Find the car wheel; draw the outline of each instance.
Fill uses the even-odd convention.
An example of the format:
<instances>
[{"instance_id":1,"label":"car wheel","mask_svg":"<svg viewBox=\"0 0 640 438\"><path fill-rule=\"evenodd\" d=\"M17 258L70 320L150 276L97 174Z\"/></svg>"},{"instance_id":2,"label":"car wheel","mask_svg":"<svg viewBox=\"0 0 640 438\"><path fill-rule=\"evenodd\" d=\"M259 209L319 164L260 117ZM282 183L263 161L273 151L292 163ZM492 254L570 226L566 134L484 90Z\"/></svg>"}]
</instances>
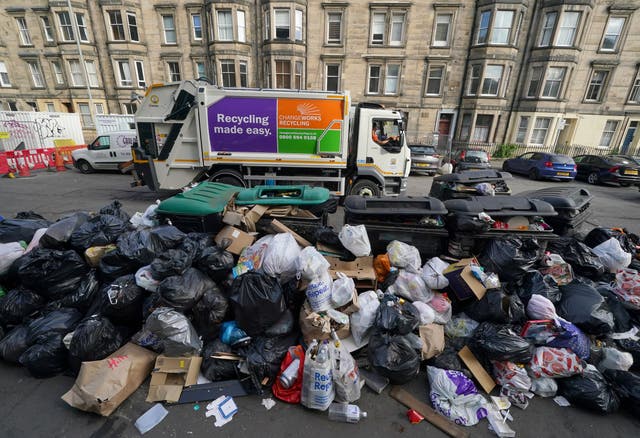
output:
<instances>
[{"instance_id":1,"label":"car wheel","mask_svg":"<svg viewBox=\"0 0 640 438\"><path fill-rule=\"evenodd\" d=\"M366 197L372 197L380 195L380 189L378 185L372 181L368 180L358 180L351 188L349 194L354 195Z\"/></svg>"},{"instance_id":2,"label":"car wheel","mask_svg":"<svg viewBox=\"0 0 640 438\"><path fill-rule=\"evenodd\" d=\"M590 184L596 185L597 184L601 181L597 172L591 172L587 177L587 182Z\"/></svg>"},{"instance_id":3,"label":"car wheel","mask_svg":"<svg viewBox=\"0 0 640 438\"><path fill-rule=\"evenodd\" d=\"M533 180L538 180L539 178L539 173L537 169L531 169L528 174L530 179Z\"/></svg>"},{"instance_id":4,"label":"car wheel","mask_svg":"<svg viewBox=\"0 0 640 438\"><path fill-rule=\"evenodd\" d=\"M95 171L88 161L84 160L81 160L77 162L77 168L84 174L89 174L94 172Z\"/></svg>"},{"instance_id":5,"label":"car wheel","mask_svg":"<svg viewBox=\"0 0 640 438\"><path fill-rule=\"evenodd\" d=\"M626 182L619 182L619 185L622 187L629 187L630 185L630 183Z\"/></svg>"},{"instance_id":6,"label":"car wheel","mask_svg":"<svg viewBox=\"0 0 640 438\"><path fill-rule=\"evenodd\" d=\"M502 169L503 171L510 172L510 169L508 164L505 160L505 162L503 162Z\"/></svg>"}]
</instances>

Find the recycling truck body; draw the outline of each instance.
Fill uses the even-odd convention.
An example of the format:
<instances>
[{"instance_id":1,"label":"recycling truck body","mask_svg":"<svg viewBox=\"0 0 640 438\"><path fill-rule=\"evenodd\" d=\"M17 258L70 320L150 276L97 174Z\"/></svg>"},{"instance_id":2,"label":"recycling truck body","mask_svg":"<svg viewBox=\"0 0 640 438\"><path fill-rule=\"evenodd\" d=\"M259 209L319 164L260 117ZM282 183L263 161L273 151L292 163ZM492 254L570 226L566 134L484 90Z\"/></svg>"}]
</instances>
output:
<instances>
[{"instance_id":1,"label":"recycling truck body","mask_svg":"<svg viewBox=\"0 0 640 438\"><path fill-rule=\"evenodd\" d=\"M337 195L357 194L364 195L396 195L405 190L410 167L410 152L405 139L401 114L374 104L363 104L351 109L348 93L338 93L284 90L224 89L200 81L185 81L177 83L150 87L135 116L139 144L133 148L135 185L147 185L151 190L179 189L192 183L207 180L249 187L266 184L306 184L326 187ZM395 139L380 145L371 137L374 125L383 129L388 137Z\"/></svg>"}]
</instances>

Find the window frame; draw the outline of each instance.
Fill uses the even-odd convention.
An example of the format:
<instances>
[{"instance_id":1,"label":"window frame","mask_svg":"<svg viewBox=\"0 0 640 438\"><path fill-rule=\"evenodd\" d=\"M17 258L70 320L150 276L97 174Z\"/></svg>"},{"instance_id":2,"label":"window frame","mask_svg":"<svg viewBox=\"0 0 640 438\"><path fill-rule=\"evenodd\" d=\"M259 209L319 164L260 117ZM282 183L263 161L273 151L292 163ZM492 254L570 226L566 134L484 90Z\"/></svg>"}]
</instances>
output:
<instances>
[{"instance_id":1,"label":"window frame","mask_svg":"<svg viewBox=\"0 0 640 438\"><path fill-rule=\"evenodd\" d=\"M627 103L636 104L640 104L640 67L637 71L635 76L632 81L629 93L627 100Z\"/></svg>"},{"instance_id":2,"label":"window frame","mask_svg":"<svg viewBox=\"0 0 640 438\"><path fill-rule=\"evenodd\" d=\"M127 59L118 59L114 60L116 65L117 79L117 88L133 88L133 79L131 69L131 62ZM126 76L128 72L128 77ZM124 68L126 65L126 69Z\"/></svg>"},{"instance_id":3,"label":"window frame","mask_svg":"<svg viewBox=\"0 0 640 438\"><path fill-rule=\"evenodd\" d=\"M592 68L584 97L584 102L591 103L598 103L603 101L604 96L606 93L606 88L608 84L611 72L611 70L602 68ZM594 76L598 73L604 73L604 76L599 84L594 82ZM590 97L594 89L597 95L594 97Z\"/></svg>"},{"instance_id":4,"label":"window frame","mask_svg":"<svg viewBox=\"0 0 640 438\"><path fill-rule=\"evenodd\" d=\"M182 73L181 66L179 61L165 61L167 69L167 77L170 83L173 82L177 82L181 81L182 77ZM173 78L177 75L177 79ZM178 68L171 68L176 67Z\"/></svg>"},{"instance_id":5,"label":"window frame","mask_svg":"<svg viewBox=\"0 0 640 438\"><path fill-rule=\"evenodd\" d=\"M372 63L368 65L367 84L367 94L372 95L378 95L382 94L383 84L383 63ZM372 69L376 68L378 71L377 75L372 75ZM373 79L377 85L372 88Z\"/></svg>"},{"instance_id":6,"label":"window frame","mask_svg":"<svg viewBox=\"0 0 640 438\"><path fill-rule=\"evenodd\" d=\"M325 44L330 45L334 45L338 46L343 44L343 23L342 23L344 15L343 11L328 10L325 14L325 30L326 34L325 40ZM331 38L332 32L331 27L332 23L338 23L338 33L339 35L337 39ZM336 21L331 19L331 16L337 16L339 19Z\"/></svg>"},{"instance_id":7,"label":"window frame","mask_svg":"<svg viewBox=\"0 0 640 438\"><path fill-rule=\"evenodd\" d=\"M60 32L63 42L71 42L75 41L75 31L68 11L61 11L56 13L60 29ZM64 25L62 19L63 16L66 17L67 22Z\"/></svg>"},{"instance_id":8,"label":"window frame","mask_svg":"<svg viewBox=\"0 0 640 438\"><path fill-rule=\"evenodd\" d=\"M434 19L434 25L433 30L432 43L431 43L433 47L450 47L451 43L451 36L453 27L454 14L451 12L436 12ZM446 24L446 35L444 40L438 39L438 28L441 23L438 20L439 17L448 17L448 21Z\"/></svg>"},{"instance_id":9,"label":"window frame","mask_svg":"<svg viewBox=\"0 0 640 438\"><path fill-rule=\"evenodd\" d=\"M575 47L576 42L578 35L580 26L582 19L582 11L570 11L564 10L561 15L560 19L557 23L557 26L555 34L555 43L554 47L569 48ZM572 29L571 40L570 44L560 44L560 39L563 34L563 29ZM567 16L570 15L574 15L578 18L576 20L575 27L571 28L563 25Z\"/></svg>"},{"instance_id":10,"label":"window frame","mask_svg":"<svg viewBox=\"0 0 640 438\"><path fill-rule=\"evenodd\" d=\"M604 29L602 38L599 47L600 52L614 53L618 52L620 48L623 35L627 21L627 17L618 15L610 15L607 20L607 22ZM615 37L615 41L612 48L605 48L604 45L607 38L607 32L612 19L618 19L622 20L622 24L620 27L619 32Z\"/></svg>"},{"instance_id":11,"label":"window frame","mask_svg":"<svg viewBox=\"0 0 640 438\"><path fill-rule=\"evenodd\" d=\"M620 120L611 119L606 121L598 145L599 148L610 148L620 125ZM613 130L609 129L608 131L607 128L612 123L613 125ZM603 139L608 138L607 144L603 144Z\"/></svg>"},{"instance_id":12,"label":"window frame","mask_svg":"<svg viewBox=\"0 0 640 438\"><path fill-rule=\"evenodd\" d=\"M467 96L478 96L478 94L482 80L484 65L482 64L473 64L470 66L469 77L469 82L467 85ZM477 74L475 73L477 69Z\"/></svg>"},{"instance_id":13,"label":"window frame","mask_svg":"<svg viewBox=\"0 0 640 438\"><path fill-rule=\"evenodd\" d=\"M243 88L249 87L248 86L248 62L245 60L241 60L239 61L238 62L238 74L239 86Z\"/></svg>"},{"instance_id":14,"label":"window frame","mask_svg":"<svg viewBox=\"0 0 640 438\"><path fill-rule=\"evenodd\" d=\"M559 66L548 66L545 71L544 78L541 84L541 87L539 91L539 98L549 100L556 100L560 99L563 95L564 82L566 78L567 68ZM547 84L551 82L552 83L558 83L557 91L557 95L545 95L547 88ZM554 71L557 70L561 72L561 77L558 79L549 77L552 70ZM548 88L553 90L553 84Z\"/></svg>"},{"instance_id":15,"label":"window frame","mask_svg":"<svg viewBox=\"0 0 640 438\"><path fill-rule=\"evenodd\" d=\"M427 67L427 75L425 83L425 96L432 97L441 96L444 83L445 79L446 69L446 65L442 64L429 64ZM429 92L430 88L430 84L433 80L438 81L438 88L437 93ZM440 69L440 77L432 75L432 71Z\"/></svg>"},{"instance_id":16,"label":"window frame","mask_svg":"<svg viewBox=\"0 0 640 438\"><path fill-rule=\"evenodd\" d=\"M325 62L324 65L324 90L332 92L340 92L342 83L341 85L342 62ZM335 81L336 87L335 89L329 87L330 82L332 82ZM335 74L334 74L328 70L336 68Z\"/></svg>"},{"instance_id":17,"label":"window frame","mask_svg":"<svg viewBox=\"0 0 640 438\"><path fill-rule=\"evenodd\" d=\"M175 16L175 14L171 13L162 13L161 18L163 34L163 40L165 45L178 45L178 37ZM170 19L172 27L167 27L167 20L165 19ZM172 34L172 39L171 41L167 38Z\"/></svg>"},{"instance_id":18,"label":"window frame","mask_svg":"<svg viewBox=\"0 0 640 438\"><path fill-rule=\"evenodd\" d=\"M246 29L247 31L246 20L246 11L239 9L236 11L237 33L237 41L244 43L247 41L247 34Z\"/></svg>"},{"instance_id":19,"label":"window frame","mask_svg":"<svg viewBox=\"0 0 640 438\"><path fill-rule=\"evenodd\" d=\"M78 37L80 42L86 43L90 43L88 28L85 20L84 13L76 12L75 14L75 18L78 31Z\"/></svg>"},{"instance_id":20,"label":"window frame","mask_svg":"<svg viewBox=\"0 0 640 438\"><path fill-rule=\"evenodd\" d=\"M233 17L231 9L216 9L216 41L230 42L234 40ZM220 19L224 17L228 17L224 20ZM228 19L228 22L225 21Z\"/></svg>"},{"instance_id":21,"label":"window frame","mask_svg":"<svg viewBox=\"0 0 640 438\"><path fill-rule=\"evenodd\" d=\"M82 124L85 128L94 126L93 119L91 112L91 108L89 103L85 102L78 102L78 112L80 116ZM85 108L86 112L82 110Z\"/></svg>"},{"instance_id":22,"label":"window frame","mask_svg":"<svg viewBox=\"0 0 640 438\"><path fill-rule=\"evenodd\" d=\"M300 9L295 9L294 14L294 41L300 42L304 40L304 29L303 25L304 19L304 11Z\"/></svg>"},{"instance_id":23,"label":"window frame","mask_svg":"<svg viewBox=\"0 0 640 438\"><path fill-rule=\"evenodd\" d=\"M66 61L68 62L72 88L73 87L86 87L86 81L84 75L82 71L82 66L79 59L70 59ZM74 69L74 66L77 66L77 69Z\"/></svg>"},{"instance_id":24,"label":"window frame","mask_svg":"<svg viewBox=\"0 0 640 438\"><path fill-rule=\"evenodd\" d=\"M52 102L47 102L45 103L46 107L46 112L55 112L55 104Z\"/></svg>"},{"instance_id":25,"label":"window frame","mask_svg":"<svg viewBox=\"0 0 640 438\"><path fill-rule=\"evenodd\" d=\"M535 117L533 126L532 126L529 138L529 144L536 145L544 145L547 139L551 125L552 117ZM539 142L534 142L534 135L538 132L542 131L544 129L544 135L542 139L542 142L538 143ZM546 127L538 127L538 121L547 121L548 123Z\"/></svg>"},{"instance_id":26,"label":"window frame","mask_svg":"<svg viewBox=\"0 0 640 438\"><path fill-rule=\"evenodd\" d=\"M292 35L291 26L291 10L288 8L273 8L273 14L274 18L273 31L274 32L273 39L278 40L291 40ZM278 18L279 15L286 16L286 20L287 24L279 23ZM279 30L283 32L286 30L286 36L278 36Z\"/></svg>"},{"instance_id":27,"label":"window frame","mask_svg":"<svg viewBox=\"0 0 640 438\"><path fill-rule=\"evenodd\" d=\"M287 59L274 59L275 73L275 79L274 88L279 89L291 89L293 72L292 71L292 65L291 60ZM284 69L279 69L279 67L285 67ZM287 70L287 66L289 71L284 71ZM282 82L282 87L281 84L281 80Z\"/></svg>"},{"instance_id":28,"label":"window frame","mask_svg":"<svg viewBox=\"0 0 640 438\"><path fill-rule=\"evenodd\" d=\"M66 81L65 80L64 69L63 69L60 61L58 60L52 60L51 62L54 79L56 81L56 85L59 86L65 85Z\"/></svg>"},{"instance_id":29,"label":"window frame","mask_svg":"<svg viewBox=\"0 0 640 438\"><path fill-rule=\"evenodd\" d=\"M99 77L95 62L94 60L85 60L85 68L86 74L90 88L100 88ZM88 66L91 65L91 68ZM95 83L94 81L95 78Z\"/></svg>"},{"instance_id":30,"label":"window frame","mask_svg":"<svg viewBox=\"0 0 640 438\"><path fill-rule=\"evenodd\" d=\"M28 69L31 77L32 87L40 89L45 88L45 82L42 70L39 61L35 60L27 60Z\"/></svg>"},{"instance_id":31,"label":"window frame","mask_svg":"<svg viewBox=\"0 0 640 438\"><path fill-rule=\"evenodd\" d=\"M235 68L235 61L232 59L220 59L220 70L222 87L227 88L232 88L237 86L237 78ZM227 68L231 66L231 69ZM228 81L229 85L226 84Z\"/></svg>"},{"instance_id":32,"label":"window frame","mask_svg":"<svg viewBox=\"0 0 640 438\"><path fill-rule=\"evenodd\" d=\"M383 94L386 96L391 95L395 96L399 94L400 90L401 69L402 67L400 63L389 62L385 64L384 75L384 85ZM390 68L397 68L397 72L395 76L390 74ZM395 87L390 91L391 88L390 84L394 77L395 79Z\"/></svg>"},{"instance_id":33,"label":"window frame","mask_svg":"<svg viewBox=\"0 0 640 438\"><path fill-rule=\"evenodd\" d=\"M12 87L10 78L6 63L5 61L0 61L0 87L4 88L8 88Z\"/></svg>"},{"instance_id":34,"label":"window frame","mask_svg":"<svg viewBox=\"0 0 640 438\"><path fill-rule=\"evenodd\" d=\"M20 46L33 46L33 41L31 37L26 19L23 15L22 17L15 17L16 22L19 36Z\"/></svg>"},{"instance_id":35,"label":"window frame","mask_svg":"<svg viewBox=\"0 0 640 438\"><path fill-rule=\"evenodd\" d=\"M493 114L476 114L475 121L473 125L473 129L470 137L470 141L472 142L489 143L490 139L495 117ZM486 135L482 137L478 138L479 127L482 128L486 128ZM480 125L479 122L481 118L488 121L488 125Z\"/></svg>"},{"instance_id":36,"label":"window frame","mask_svg":"<svg viewBox=\"0 0 640 438\"><path fill-rule=\"evenodd\" d=\"M122 109L123 114L128 115L134 115L137 111L137 104L134 102L130 102L128 103L122 103Z\"/></svg>"},{"instance_id":37,"label":"window frame","mask_svg":"<svg viewBox=\"0 0 640 438\"><path fill-rule=\"evenodd\" d=\"M55 42L55 36L53 28L51 24L50 16L46 15L41 15L43 16L39 16L40 22L42 28L43 36L45 43L50 43Z\"/></svg>"},{"instance_id":38,"label":"window frame","mask_svg":"<svg viewBox=\"0 0 640 438\"><path fill-rule=\"evenodd\" d=\"M552 47L554 43L555 31L556 26L558 18L558 11L549 11L544 14L544 20L540 30L540 35L538 39L537 47ZM548 17L553 16L553 21L549 27L548 23ZM548 41L544 42L545 36L548 36Z\"/></svg>"},{"instance_id":39,"label":"window frame","mask_svg":"<svg viewBox=\"0 0 640 438\"><path fill-rule=\"evenodd\" d=\"M385 9L377 8L370 9L369 28L369 45L377 47L403 47L406 45L407 31L407 21L408 11L406 8L394 7L393 6ZM400 35L395 35L398 27L400 31ZM380 28L382 33L376 33ZM382 21L375 19L382 17Z\"/></svg>"},{"instance_id":40,"label":"window frame","mask_svg":"<svg viewBox=\"0 0 640 438\"><path fill-rule=\"evenodd\" d=\"M125 14L127 19L127 29L129 33L129 40L132 42L140 42L140 36L139 27L137 21L137 16L135 12L128 11L127 10ZM134 32L136 37L134 40ZM131 19L131 18L133 18L133 23Z\"/></svg>"},{"instance_id":41,"label":"window frame","mask_svg":"<svg viewBox=\"0 0 640 438\"><path fill-rule=\"evenodd\" d=\"M501 87L505 69L503 64L486 64L482 70L482 75L480 91L479 96L484 97L499 97L501 94ZM487 73L490 67L496 67L500 69L500 73L495 86L495 93L485 93L485 86L487 80L495 80L495 77L489 77Z\"/></svg>"},{"instance_id":42,"label":"window frame","mask_svg":"<svg viewBox=\"0 0 640 438\"><path fill-rule=\"evenodd\" d=\"M530 116L521 116L519 121L517 131L516 129L515 143L520 144L524 144L526 140L529 127Z\"/></svg>"},{"instance_id":43,"label":"window frame","mask_svg":"<svg viewBox=\"0 0 640 438\"><path fill-rule=\"evenodd\" d=\"M109 34L112 40L110 41L119 42L127 41L127 36L124 23L124 20L122 16L122 12L119 10L107 10L107 14L109 21ZM116 38L116 33L121 34L123 38ZM119 22L115 21L118 17ZM117 28L117 32L113 30Z\"/></svg>"},{"instance_id":44,"label":"window frame","mask_svg":"<svg viewBox=\"0 0 640 438\"><path fill-rule=\"evenodd\" d=\"M510 45L512 39L514 24L516 16L515 10L511 9L496 9L493 14L490 28L490 33L488 41L488 45L496 45L501 46ZM502 40L498 41L495 40L496 36L496 28L497 30L496 24L498 16L507 13L512 14L508 28L502 27L498 29L507 29L506 34L506 41L502 42Z\"/></svg>"},{"instance_id":45,"label":"window frame","mask_svg":"<svg viewBox=\"0 0 640 438\"><path fill-rule=\"evenodd\" d=\"M192 31L191 34L193 41L202 41L203 37L202 20L202 15L199 13L190 13L190 22Z\"/></svg>"},{"instance_id":46,"label":"window frame","mask_svg":"<svg viewBox=\"0 0 640 438\"><path fill-rule=\"evenodd\" d=\"M493 13L493 9L488 9L480 12L478 24L478 29L475 40L475 45L487 45L489 41L490 37L491 24ZM487 18L485 27L484 21L484 17L488 17ZM480 38L482 34L482 39Z\"/></svg>"},{"instance_id":47,"label":"window frame","mask_svg":"<svg viewBox=\"0 0 640 438\"><path fill-rule=\"evenodd\" d=\"M144 70L144 61L138 59L133 61L134 66L134 70L136 74L136 82L137 88L146 89L146 78Z\"/></svg>"}]
</instances>

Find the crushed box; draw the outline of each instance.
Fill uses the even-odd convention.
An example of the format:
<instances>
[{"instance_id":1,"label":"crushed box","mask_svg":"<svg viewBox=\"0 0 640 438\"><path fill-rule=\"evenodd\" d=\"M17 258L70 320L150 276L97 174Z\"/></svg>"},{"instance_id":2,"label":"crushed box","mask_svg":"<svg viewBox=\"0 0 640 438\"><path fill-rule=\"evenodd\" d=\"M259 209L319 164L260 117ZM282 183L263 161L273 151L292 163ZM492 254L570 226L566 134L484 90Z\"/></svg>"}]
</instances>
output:
<instances>
[{"instance_id":1,"label":"crushed box","mask_svg":"<svg viewBox=\"0 0 640 438\"><path fill-rule=\"evenodd\" d=\"M373 267L373 257L371 256L358 257L352 261L345 261L336 257L328 256L324 256L330 264L329 272L334 280L337 278L337 272L341 272L353 279L357 289L375 290L377 285L377 279L375 271Z\"/></svg>"},{"instance_id":2,"label":"crushed box","mask_svg":"<svg viewBox=\"0 0 640 438\"><path fill-rule=\"evenodd\" d=\"M473 275L470 264L477 262L474 258L467 258L451 264L443 273L449 282L449 286L456 298L460 301L466 300L474 297L479 300L486 294L486 287Z\"/></svg>"},{"instance_id":3,"label":"crushed box","mask_svg":"<svg viewBox=\"0 0 640 438\"><path fill-rule=\"evenodd\" d=\"M215 237L215 243L223 248L222 242L223 243L224 238L232 242L226 249L229 252L236 255L239 255L245 247L250 246L255 241L255 237L247 233L232 226L225 226Z\"/></svg>"},{"instance_id":4,"label":"crushed box","mask_svg":"<svg viewBox=\"0 0 640 438\"><path fill-rule=\"evenodd\" d=\"M162 401L173 402L177 402L180 398L183 388L196 384L200 368L202 362L202 358L197 356L189 357L169 357L161 355L157 357L155 367L152 373L151 378L149 391L146 402L158 402Z\"/></svg>"}]
</instances>

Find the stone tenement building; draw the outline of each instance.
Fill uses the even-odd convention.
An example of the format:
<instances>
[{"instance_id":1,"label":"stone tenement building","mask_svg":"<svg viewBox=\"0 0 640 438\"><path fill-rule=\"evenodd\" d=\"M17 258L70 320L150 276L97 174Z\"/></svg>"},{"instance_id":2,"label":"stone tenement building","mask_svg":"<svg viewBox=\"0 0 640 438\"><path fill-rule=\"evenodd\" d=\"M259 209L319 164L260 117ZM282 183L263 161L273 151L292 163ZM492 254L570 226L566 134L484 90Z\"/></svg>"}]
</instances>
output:
<instances>
[{"instance_id":1,"label":"stone tenement building","mask_svg":"<svg viewBox=\"0 0 640 438\"><path fill-rule=\"evenodd\" d=\"M223 87L293 88L350 91L352 102L379 102L404 112L411 141L445 141L450 137L454 143L517 143L550 148L560 145L581 145L601 151L639 152L640 90L640 0L532 0L292 1L242 0L231 2L216 0L96 0L30 1L0 0L0 100L2 110L64 111L80 113L87 129L94 113L134 113L136 100L150 84L201 77Z\"/></svg>"}]
</instances>

